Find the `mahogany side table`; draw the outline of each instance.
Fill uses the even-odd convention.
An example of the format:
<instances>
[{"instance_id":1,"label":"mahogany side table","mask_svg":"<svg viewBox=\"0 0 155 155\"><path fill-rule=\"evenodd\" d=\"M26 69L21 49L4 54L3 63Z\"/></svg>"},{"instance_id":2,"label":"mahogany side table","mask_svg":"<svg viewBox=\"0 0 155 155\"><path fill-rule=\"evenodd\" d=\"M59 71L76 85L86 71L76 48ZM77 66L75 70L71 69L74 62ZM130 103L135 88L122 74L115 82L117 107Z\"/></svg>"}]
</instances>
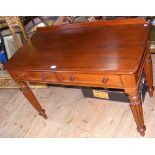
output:
<instances>
[{"instance_id":1,"label":"mahogany side table","mask_svg":"<svg viewBox=\"0 0 155 155\"><path fill-rule=\"evenodd\" d=\"M149 36L151 25L142 18L138 18L136 19L129 19L109 21L102 21L85 23L66 25L60 25L49 27L39 28L31 40L26 43L23 47L19 49L16 53L8 62L4 67L21 87L20 89L36 110L45 118L47 118L45 111L41 106L36 98L27 84L27 81L35 81L43 83L48 83L64 85L85 86L91 87L114 88L123 89L130 99L130 106L137 126L137 130L143 137L146 129L144 122L142 106L139 91L139 85L143 70L145 72L148 88L149 95L152 96L154 88L153 86L152 63L151 56L149 50L150 43L149 42Z\"/></svg>"}]
</instances>

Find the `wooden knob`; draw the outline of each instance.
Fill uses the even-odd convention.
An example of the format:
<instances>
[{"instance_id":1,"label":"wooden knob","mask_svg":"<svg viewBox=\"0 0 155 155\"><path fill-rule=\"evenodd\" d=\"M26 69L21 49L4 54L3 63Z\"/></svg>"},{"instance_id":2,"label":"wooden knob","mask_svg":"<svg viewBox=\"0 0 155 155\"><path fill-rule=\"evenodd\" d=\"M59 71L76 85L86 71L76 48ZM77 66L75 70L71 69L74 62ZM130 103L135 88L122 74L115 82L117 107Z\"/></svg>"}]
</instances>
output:
<instances>
[{"instance_id":1,"label":"wooden knob","mask_svg":"<svg viewBox=\"0 0 155 155\"><path fill-rule=\"evenodd\" d=\"M44 74L42 74L41 77L42 80L47 80L48 76Z\"/></svg>"},{"instance_id":2,"label":"wooden knob","mask_svg":"<svg viewBox=\"0 0 155 155\"><path fill-rule=\"evenodd\" d=\"M74 81L76 77L73 75L72 74L69 80L71 81Z\"/></svg>"},{"instance_id":3,"label":"wooden knob","mask_svg":"<svg viewBox=\"0 0 155 155\"><path fill-rule=\"evenodd\" d=\"M102 80L103 83L107 83L108 82L108 78L106 77L105 76Z\"/></svg>"},{"instance_id":4,"label":"wooden knob","mask_svg":"<svg viewBox=\"0 0 155 155\"><path fill-rule=\"evenodd\" d=\"M26 74L20 74L19 77L19 79L23 79L25 75Z\"/></svg>"}]
</instances>

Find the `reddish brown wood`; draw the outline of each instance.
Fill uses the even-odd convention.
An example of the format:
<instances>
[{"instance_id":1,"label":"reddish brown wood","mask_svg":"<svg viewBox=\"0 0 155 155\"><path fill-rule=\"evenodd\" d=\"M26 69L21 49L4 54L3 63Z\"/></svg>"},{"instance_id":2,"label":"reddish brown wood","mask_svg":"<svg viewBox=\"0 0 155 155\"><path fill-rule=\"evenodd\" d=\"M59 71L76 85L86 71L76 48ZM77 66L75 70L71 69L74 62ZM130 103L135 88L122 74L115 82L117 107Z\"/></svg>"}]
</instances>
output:
<instances>
[{"instance_id":1,"label":"reddish brown wood","mask_svg":"<svg viewBox=\"0 0 155 155\"><path fill-rule=\"evenodd\" d=\"M149 50L148 51L145 61L144 68L146 76L147 84L148 84L148 88L149 96L152 97L153 95L154 88L153 83L153 78L152 63L151 54Z\"/></svg>"},{"instance_id":2,"label":"reddish brown wood","mask_svg":"<svg viewBox=\"0 0 155 155\"><path fill-rule=\"evenodd\" d=\"M73 84L73 83L77 85L81 85L96 86L94 85L102 87L104 86L105 87L120 87L118 88L122 87L122 84L121 79L119 75L105 74L91 74L81 73L65 72L60 72L62 73L58 73L62 83L67 84Z\"/></svg>"},{"instance_id":3,"label":"reddish brown wood","mask_svg":"<svg viewBox=\"0 0 155 155\"><path fill-rule=\"evenodd\" d=\"M106 25L106 21L100 22L86 23L70 25L64 25L65 29L62 28L62 25L60 28L55 26L54 28L50 27L41 28L42 30L37 32L32 38L33 39L24 45L14 56L6 65L5 68L8 70L31 70L36 71L40 70L45 71L51 71L51 65L56 65L55 71L70 71L87 72L85 73L92 72L108 73L123 74L130 74L136 71L143 55L143 46L145 46L145 42L150 29L150 25L142 20L141 23L135 24L135 18L134 22L129 24ZM117 23L114 21L110 23ZM16 65L13 63L16 62Z\"/></svg>"},{"instance_id":4,"label":"reddish brown wood","mask_svg":"<svg viewBox=\"0 0 155 155\"><path fill-rule=\"evenodd\" d=\"M24 95L29 101L32 105L39 113L39 115L43 116L46 120L47 118L47 116L44 109L42 109L42 108L38 101L31 90L26 82L26 81L23 80L21 75L19 78L15 77L14 78L14 74L11 74L11 75L20 86L20 90L22 91Z\"/></svg>"},{"instance_id":5,"label":"reddish brown wood","mask_svg":"<svg viewBox=\"0 0 155 155\"><path fill-rule=\"evenodd\" d=\"M139 93L138 92L134 94L129 94L130 104L131 109L136 123L137 125L137 130L143 137L145 134L146 126L144 125L144 121L143 114L142 105Z\"/></svg>"},{"instance_id":6,"label":"reddish brown wood","mask_svg":"<svg viewBox=\"0 0 155 155\"><path fill-rule=\"evenodd\" d=\"M142 108L141 102L138 93L139 85L142 73L145 67L145 71L150 95L153 95L152 66L151 59L147 49L150 29L152 26L143 19L125 19L127 20L108 21L84 23L69 25L65 25L41 28L37 32L28 43L27 43L12 57L4 67L8 70L16 81L21 85L25 95L36 109L45 117L45 113L31 91L27 86L25 81L34 81L48 83L55 83L65 85L69 85L94 87L115 88L124 89L129 96L131 103L131 107L137 126L138 131L144 136L145 129Z\"/></svg>"}]
</instances>

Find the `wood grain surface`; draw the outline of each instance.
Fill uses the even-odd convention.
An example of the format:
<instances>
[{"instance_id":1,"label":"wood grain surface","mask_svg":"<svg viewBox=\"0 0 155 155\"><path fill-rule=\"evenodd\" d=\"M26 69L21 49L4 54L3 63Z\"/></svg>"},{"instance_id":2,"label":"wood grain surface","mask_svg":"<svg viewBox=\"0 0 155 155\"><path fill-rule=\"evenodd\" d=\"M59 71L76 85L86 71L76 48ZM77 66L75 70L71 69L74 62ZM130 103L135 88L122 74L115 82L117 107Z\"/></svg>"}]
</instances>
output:
<instances>
[{"instance_id":1,"label":"wood grain surface","mask_svg":"<svg viewBox=\"0 0 155 155\"><path fill-rule=\"evenodd\" d=\"M131 24L126 24L119 22L115 25L116 21L114 20L111 25L105 24L108 22L94 22L78 24L74 24L62 26L45 27L38 31L26 45L19 50L15 55L4 67L8 70L51 70L51 65L56 65L56 71L63 71L61 70L70 71L75 71L100 72L109 72L122 73L126 74L135 72L139 65L142 57L145 44L148 33L150 29L150 25L142 20L135 22L135 19L130 19Z\"/></svg>"}]
</instances>

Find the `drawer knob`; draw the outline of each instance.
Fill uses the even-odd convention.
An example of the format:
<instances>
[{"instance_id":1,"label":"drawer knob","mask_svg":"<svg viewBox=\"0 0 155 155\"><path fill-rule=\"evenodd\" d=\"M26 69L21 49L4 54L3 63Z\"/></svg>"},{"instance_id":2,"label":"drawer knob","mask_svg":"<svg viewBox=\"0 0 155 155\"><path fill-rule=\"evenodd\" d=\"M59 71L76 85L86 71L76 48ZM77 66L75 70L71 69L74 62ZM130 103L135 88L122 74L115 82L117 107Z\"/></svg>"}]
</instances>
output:
<instances>
[{"instance_id":1,"label":"drawer knob","mask_svg":"<svg viewBox=\"0 0 155 155\"><path fill-rule=\"evenodd\" d=\"M42 74L41 77L42 80L47 80L48 76L44 74Z\"/></svg>"},{"instance_id":2,"label":"drawer knob","mask_svg":"<svg viewBox=\"0 0 155 155\"><path fill-rule=\"evenodd\" d=\"M74 81L76 77L73 75L72 74L69 80L71 81Z\"/></svg>"},{"instance_id":3,"label":"drawer knob","mask_svg":"<svg viewBox=\"0 0 155 155\"><path fill-rule=\"evenodd\" d=\"M26 74L20 74L19 77L19 79L23 79L25 75Z\"/></svg>"},{"instance_id":4,"label":"drawer knob","mask_svg":"<svg viewBox=\"0 0 155 155\"><path fill-rule=\"evenodd\" d=\"M102 83L107 83L108 82L108 78L106 77L105 76L102 80Z\"/></svg>"}]
</instances>

